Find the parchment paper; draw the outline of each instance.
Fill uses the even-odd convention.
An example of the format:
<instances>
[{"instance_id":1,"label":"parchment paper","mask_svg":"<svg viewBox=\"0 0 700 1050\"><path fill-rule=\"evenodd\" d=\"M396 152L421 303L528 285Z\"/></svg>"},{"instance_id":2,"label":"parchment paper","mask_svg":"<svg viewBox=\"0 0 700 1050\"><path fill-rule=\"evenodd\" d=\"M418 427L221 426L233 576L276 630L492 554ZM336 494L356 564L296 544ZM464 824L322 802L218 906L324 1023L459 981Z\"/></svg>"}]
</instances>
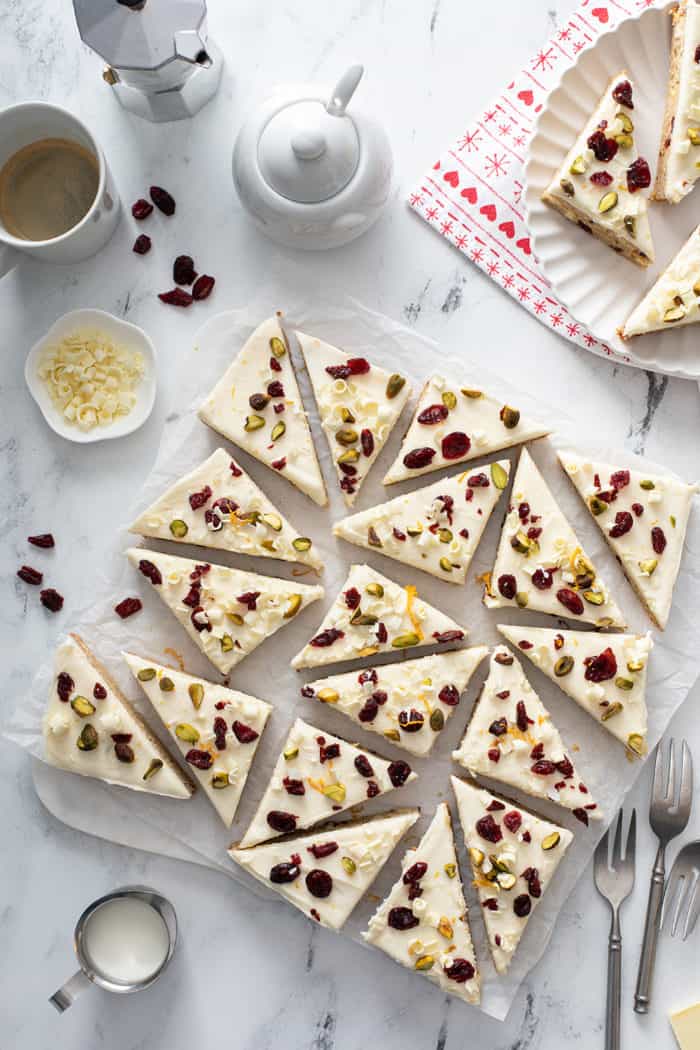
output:
<instances>
[{"instance_id":1,"label":"parchment paper","mask_svg":"<svg viewBox=\"0 0 700 1050\"><path fill-rule=\"evenodd\" d=\"M501 642L494 625L499 622L525 622L553 626L555 621L526 610L485 610L475 575L492 568L506 501L501 500L483 537L465 588L453 586L333 538L330 525L345 513L298 351L294 348L299 377L331 499L330 508L319 509L284 480L233 447L229 449L297 527L312 536L326 563L322 579L327 595L244 660L231 675L232 686L270 701L276 707L263 737L231 832L225 829L201 790L188 802L153 797L54 770L40 778L42 795L50 808L52 789L63 820L120 842L143 847L151 827L156 852L167 835L178 842L177 856L198 855L277 907L289 906L232 865L224 849L242 835L263 791L290 724L296 716L394 759L404 753L318 701L299 697L303 682L358 665L344 665L298 674L288 662L314 632L354 561L366 561L401 584L416 583L420 595L470 629L467 644ZM177 403L165 426L155 466L141 488L135 478L136 499L126 518L127 524L167 486L225 442L198 420L194 411L257 324L276 309L283 310L289 333L295 326L413 378L414 397L430 373L439 371L461 383L487 390L551 425L556 434L529 447L587 550L602 569L633 631L648 630L648 620L588 513L555 459L553 446L572 447L623 466L639 466L639 457L577 444L577 426L557 410L518 391L473 362L446 358L435 343L349 299L314 307L302 301L260 301L213 318L200 332L194 347L184 355ZM548 709L607 820L584 827L555 804L535 802L533 808L573 829L576 838L554 881L534 913L507 977L495 976L459 830L457 835L474 937L484 979L482 1011L503 1020L522 981L544 952L559 912L589 860L596 843L640 771L642 763L629 761L619 744L523 658L523 666ZM218 682L220 677L124 556L125 547L143 542L121 528L105 553L103 576L90 606L77 615L70 628L83 636L167 746L168 737L119 655L122 648L172 664L166 648L181 654L187 670ZM700 521L696 512L691 518L673 612L666 633L656 632L648 679L649 745L651 750L696 679L694 614L700 573ZM363 813L379 813L395 805L420 805L422 818L397 850L373 888L348 921L342 934L358 940L378 901L394 883L405 847L416 844L440 800L448 798L458 828L448 775L465 772L451 763L450 753L460 739L488 664L485 660L428 759L411 759L420 779L388 796L366 803ZM38 670L29 696L18 703L6 736L42 759L41 719L53 671L48 658ZM357 510L434 480L431 476L385 491L380 481L397 451L412 408L411 401L358 499ZM200 560L204 558L287 578L301 571L287 563L239 556L153 540L144 544ZM112 610L122 597L140 594L144 611L124 622ZM516 461L518 449L505 453Z\"/></svg>"}]
</instances>

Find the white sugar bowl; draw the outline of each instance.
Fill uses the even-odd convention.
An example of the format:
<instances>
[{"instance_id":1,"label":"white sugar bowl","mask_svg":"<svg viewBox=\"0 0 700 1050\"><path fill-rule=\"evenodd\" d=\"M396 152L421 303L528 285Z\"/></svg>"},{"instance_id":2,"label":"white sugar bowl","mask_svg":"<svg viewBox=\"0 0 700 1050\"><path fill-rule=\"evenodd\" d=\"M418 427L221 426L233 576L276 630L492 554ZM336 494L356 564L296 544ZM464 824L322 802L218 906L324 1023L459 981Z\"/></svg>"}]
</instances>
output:
<instances>
[{"instance_id":1,"label":"white sugar bowl","mask_svg":"<svg viewBox=\"0 0 700 1050\"><path fill-rule=\"evenodd\" d=\"M233 176L240 200L261 231L273 240L290 248L323 249L341 246L362 234L377 220L389 197L393 170L391 148L384 129L371 118L353 106L351 114L346 110L363 74L363 66L351 67L329 95L315 85L287 86L279 88L245 121L236 141L233 154Z\"/></svg>"}]
</instances>

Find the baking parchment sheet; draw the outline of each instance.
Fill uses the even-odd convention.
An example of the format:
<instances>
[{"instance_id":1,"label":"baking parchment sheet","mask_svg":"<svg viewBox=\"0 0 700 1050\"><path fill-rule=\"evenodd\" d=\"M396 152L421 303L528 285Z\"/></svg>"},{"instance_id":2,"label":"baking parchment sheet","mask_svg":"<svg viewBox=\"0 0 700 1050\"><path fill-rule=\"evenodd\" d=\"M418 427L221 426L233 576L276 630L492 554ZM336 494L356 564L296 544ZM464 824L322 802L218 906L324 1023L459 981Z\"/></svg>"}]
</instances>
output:
<instances>
[{"instance_id":1,"label":"baking parchment sheet","mask_svg":"<svg viewBox=\"0 0 700 1050\"><path fill-rule=\"evenodd\" d=\"M237 868L225 853L227 845L241 837L261 796L292 721L298 715L320 728L358 742L390 759L405 755L399 748L362 729L328 705L299 696L303 682L360 665L346 663L297 674L290 666L290 660L313 634L354 562L365 561L402 584L416 583L420 595L468 628L467 644L497 643L497 622L554 626L554 620L523 610L485 610L476 576L492 567L508 493L497 506L473 562L466 587L458 587L334 539L330 526L346 513L298 351L291 338L302 391L330 495L330 508L320 509L280 477L223 440L198 420L195 410L259 322L280 308L289 334L296 327L412 378L414 399L428 376L436 371L453 378L454 384L482 388L550 425L555 434L531 444L531 452L590 555L601 569L634 631L648 631L650 623L591 518L555 459L554 447L570 447L621 466L663 470L636 456L577 444L577 425L549 404L529 397L467 359L448 359L435 343L348 298L314 307L302 299L260 300L210 319L183 358L176 406L166 421L156 462L125 519L127 524L171 483L221 446L227 447L300 531L311 536L324 561L325 595L233 669L231 685L274 704L232 830L225 829L201 790L188 802L140 794L41 765L41 797L69 823L120 843L193 859L216 867L277 907L289 906ZM607 817L587 828L552 803L534 802L534 809L571 828L576 837L553 882L534 913L507 976L495 976L459 830L457 836L473 933L484 980L481 1010L503 1020L523 979L543 955L559 912L589 860L597 840L638 775L642 762L629 760L619 744L523 658L524 669L550 711L580 772ZM188 671L219 682L220 678L143 577L128 564L123 550L138 543L201 560L205 558L267 574L316 582L316 576L290 564L130 536L126 525L114 534L91 603L69 625L85 639L168 747L168 736L119 655L122 648L170 664L179 653ZM700 517L694 509L667 632L653 631L655 642L648 676L649 748L653 747L697 678L695 626L700 568ZM449 757L461 737L489 661L484 661L428 759L410 759L420 778L407 787L367 803L362 813L376 814L396 806L419 805L423 813L341 933L358 941L368 919L397 876L403 851L423 834L438 802L447 798L459 829L448 775L465 774ZM43 661L28 695L17 704L6 736L42 759L41 719L53 672L51 659ZM385 490L380 480L396 454L412 408L413 398L358 497L357 510L434 480L432 476ZM144 611L122 622L112 610L121 597L139 594ZM499 454L517 462L518 449ZM504 787L504 791L528 805L528 799Z\"/></svg>"}]
</instances>

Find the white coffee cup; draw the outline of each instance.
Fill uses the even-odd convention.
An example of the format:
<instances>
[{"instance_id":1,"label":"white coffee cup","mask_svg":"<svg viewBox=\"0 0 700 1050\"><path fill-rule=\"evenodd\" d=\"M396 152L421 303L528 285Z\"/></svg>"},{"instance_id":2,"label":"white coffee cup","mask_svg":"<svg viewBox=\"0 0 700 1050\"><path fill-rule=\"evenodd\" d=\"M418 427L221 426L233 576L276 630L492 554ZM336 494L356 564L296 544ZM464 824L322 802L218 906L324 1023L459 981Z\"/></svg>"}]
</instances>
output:
<instances>
[{"instance_id":1,"label":"white coffee cup","mask_svg":"<svg viewBox=\"0 0 700 1050\"><path fill-rule=\"evenodd\" d=\"M0 110L0 170L14 154L27 145L46 138L62 138L76 142L91 152L97 160L99 176L98 189L91 207L77 224L59 236L44 241L31 241L16 237L7 230L0 219L0 278L19 263L19 253L24 253L44 261L57 264L69 264L79 262L95 254L109 241L117 225L120 215L120 201L102 150L87 127L71 113L59 106L43 102L25 102Z\"/></svg>"}]
</instances>

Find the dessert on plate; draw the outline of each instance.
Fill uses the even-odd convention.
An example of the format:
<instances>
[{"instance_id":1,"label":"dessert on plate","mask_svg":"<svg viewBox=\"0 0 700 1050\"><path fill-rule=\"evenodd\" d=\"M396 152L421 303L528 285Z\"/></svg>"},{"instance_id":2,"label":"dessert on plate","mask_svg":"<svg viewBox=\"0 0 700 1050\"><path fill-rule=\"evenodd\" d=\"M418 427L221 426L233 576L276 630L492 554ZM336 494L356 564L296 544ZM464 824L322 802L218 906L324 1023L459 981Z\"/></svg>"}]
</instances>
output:
<instances>
[{"instance_id":1,"label":"dessert on plate","mask_svg":"<svg viewBox=\"0 0 700 1050\"><path fill-rule=\"evenodd\" d=\"M652 197L656 200L678 203L693 187L700 174L700 50L700 6L693 0L681 0L669 8L673 23L669 77L657 172Z\"/></svg>"},{"instance_id":2,"label":"dessert on plate","mask_svg":"<svg viewBox=\"0 0 700 1050\"><path fill-rule=\"evenodd\" d=\"M297 908L320 924L332 929L340 929L379 873L400 840L419 817L419 809L394 810L381 816L349 822L272 841L247 849L232 847L228 851L232 859L268 888L272 888Z\"/></svg>"},{"instance_id":3,"label":"dessert on plate","mask_svg":"<svg viewBox=\"0 0 700 1050\"><path fill-rule=\"evenodd\" d=\"M265 321L255 330L198 411L199 418L217 432L284 477L320 506L325 506L328 500L285 335L276 316Z\"/></svg>"},{"instance_id":4,"label":"dessert on plate","mask_svg":"<svg viewBox=\"0 0 700 1050\"><path fill-rule=\"evenodd\" d=\"M651 635L611 634L601 635L595 632L562 630L499 624L498 630L565 693L637 756L646 754L647 712L645 697L648 662L652 647Z\"/></svg>"},{"instance_id":5,"label":"dessert on plate","mask_svg":"<svg viewBox=\"0 0 700 1050\"><path fill-rule=\"evenodd\" d=\"M322 565L310 538L299 534L251 478L231 457L226 451L220 448L195 469L178 480L141 514L130 527L129 531L142 536L231 551L236 553L303 563L319 569Z\"/></svg>"},{"instance_id":6,"label":"dessert on plate","mask_svg":"<svg viewBox=\"0 0 700 1050\"><path fill-rule=\"evenodd\" d=\"M652 620L661 629L665 628L670 613L674 587L679 571L688 521L697 485L688 485L671 476L621 468L614 465L595 461L570 451L562 451L557 454L561 465L587 506Z\"/></svg>"},{"instance_id":7,"label":"dessert on plate","mask_svg":"<svg viewBox=\"0 0 700 1050\"><path fill-rule=\"evenodd\" d=\"M474 951L456 853L449 807L445 802L438 804L433 820L416 848L408 850L403 859L401 876L371 919L363 938L409 969L422 974L445 991L473 1004L480 1002L480 976Z\"/></svg>"},{"instance_id":8,"label":"dessert on plate","mask_svg":"<svg viewBox=\"0 0 700 1050\"><path fill-rule=\"evenodd\" d=\"M326 615L317 632L291 662L295 669L308 668L371 656L381 652L402 652L424 646L460 641L467 633L460 625L419 598L415 586L402 587L366 565L352 565L343 588Z\"/></svg>"},{"instance_id":9,"label":"dessert on plate","mask_svg":"<svg viewBox=\"0 0 700 1050\"><path fill-rule=\"evenodd\" d=\"M602 626L624 626L623 616L610 594L609 590L562 512L527 450L523 448L515 477L494 567L485 585L484 604L490 608L514 606Z\"/></svg>"},{"instance_id":10,"label":"dessert on plate","mask_svg":"<svg viewBox=\"0 0 700 1050\"><path fill-rule=\"evenodd\" d=\"M504 460L485 464L482 468L452 476L343 519L334 525L333 533L349 542L424 571L448 582L464 585L470 563L494 508L509 479L510 461Z\"/></svg>"},{"instance_id":11,"label":"dessert on plate","mask_svg":"<svg viewBox=\"0 0 700 1050\"><path fill-rule=\"evenodd\" d=\"M358 670L313 681L301 688L301 695L328 704L346 715L363 728L377 733L414 755L423 756L429 754L442 729L455 710L475 670L489 650L484 645Z\"/></svg>"},{"instance_id":12,"label":"dessert on plate","mask_svg":"<svg viewBox=\"0 0 700 1050\"><path fill-rule=\"evenodd\" d=\"M323 588L279 579L206 562L199 562L142 548L131 548L127 552L130 561L152 585L160 597L192 639L221 673L226 674L259 645L288 623L309 604L323 596Z\"/></svg>"},{"instance_id":13,"label":"dessert on plate","mask_svg":"<svg viewBox=\"0 0 700 1050\"><path fill-rule=\"evenodd\" d=\"M478 894L491 952L496 970L500 974L506 973L531 916L549 885L574 836L571 832L481 788L456 777L451 777L460 820Z\"/></svg>"},{"instance_id":14,"label":"dessert on plate","mask_svg":"<svg viewBox=\"0 0 700 1050\"><path fill-rule=\"evenodd\" d=\"M243 849L280 836L305 829L328 819L341 812L394 789L417 777L404 760L389 762L342 739L315 727L298 718L292 726L269 783L248 829L238 845Z\"/></svg>"},{"instance_id":15,"label":"dessert on plate","mask_svg":"<svg viewBox=\"0 0 700 1050\"><path fill-rule=\"evenodd\" d=\"M129 668L168 730L192 772L226 826L231 825L272 706L264 701L124 651L123 656Z\"/></svg>"},{"instance_id":16,"label":"dessert on plate","mask_svg":"<svg viewBox=\"0 0 700 1050\"><path fill-rule=\"evenodd\" d=\"M411 389L404 376L386 371L362 357L354 357L319 339L297 331L296 336L305 361L317 406L321 424L326 436L339 485L347 506L352 506L363 482L391 433L410 395Z\"/></svg>"},{"instance_id":17,"label":"dessert on plate","mask_svg":"<svg viewBox=\"0 0 700 1050\"><path fill-rule=\"evenodd\" d=\"M475 386L467 386L439 375L434 375L425 383L398 455L383 480L386 486L463 462L486 456L510 447L549 434L550 428L522 416L520 410L489 395Z\"/></svg>"},{"instance_id":18,"label":"dessert on plate","mask_svg":"<svg viewBox=\"0 0 700 1050\"><path fill-rule=\"evenodd\" d=\"M182 799L190 798L195 789L194 781L178 766L109 676L82 639L76 634L70 634L57 648L54 660L54 672L43 722L46 761L55 767L140 791Z\"/></svg>"},{"instance_id":19,"label":"dessert on plate","mask_svg":"<svg viewBox=\"0 0 700 1050\"><path fill-rule=\"evenodd\" d=\"M472 774L482 774L534 797L547 799L569 810L584 824L602 816L586 785L582 782L550 714L525 676L519 662L505 646L500 645L492 652L489 674L474 708L464 736L457 750L453 751L452 758Z\"/></svg>"},{"instance_id":20,"label":"dessert on plate","mask_svg":"<svg viewBox=\"0 0 700 1050\"><path fill-rule=\"evenodd\" d=\"M695 323L700 320L700 226L698 226L637 306L618 333L623 340L657 331L664 331ZM700 164L700 148L698 152Z\"/></svg>"},{"instance_id":21,"label":"dessert on plate","mask_svg":"<svg viewBox=\"0 0 700 1050\"><path fill-rule=\"evenodd\" d=\"M647 161L638 155L635 143L635 122L641 119L635 108L633 84L627 72L623 70L612 78L592 115L542 195L542 201L637 265L646 267L655 259L648 217L648 203L643 191L651 185L651 173Z\"/></svg>"}]
</instances>

